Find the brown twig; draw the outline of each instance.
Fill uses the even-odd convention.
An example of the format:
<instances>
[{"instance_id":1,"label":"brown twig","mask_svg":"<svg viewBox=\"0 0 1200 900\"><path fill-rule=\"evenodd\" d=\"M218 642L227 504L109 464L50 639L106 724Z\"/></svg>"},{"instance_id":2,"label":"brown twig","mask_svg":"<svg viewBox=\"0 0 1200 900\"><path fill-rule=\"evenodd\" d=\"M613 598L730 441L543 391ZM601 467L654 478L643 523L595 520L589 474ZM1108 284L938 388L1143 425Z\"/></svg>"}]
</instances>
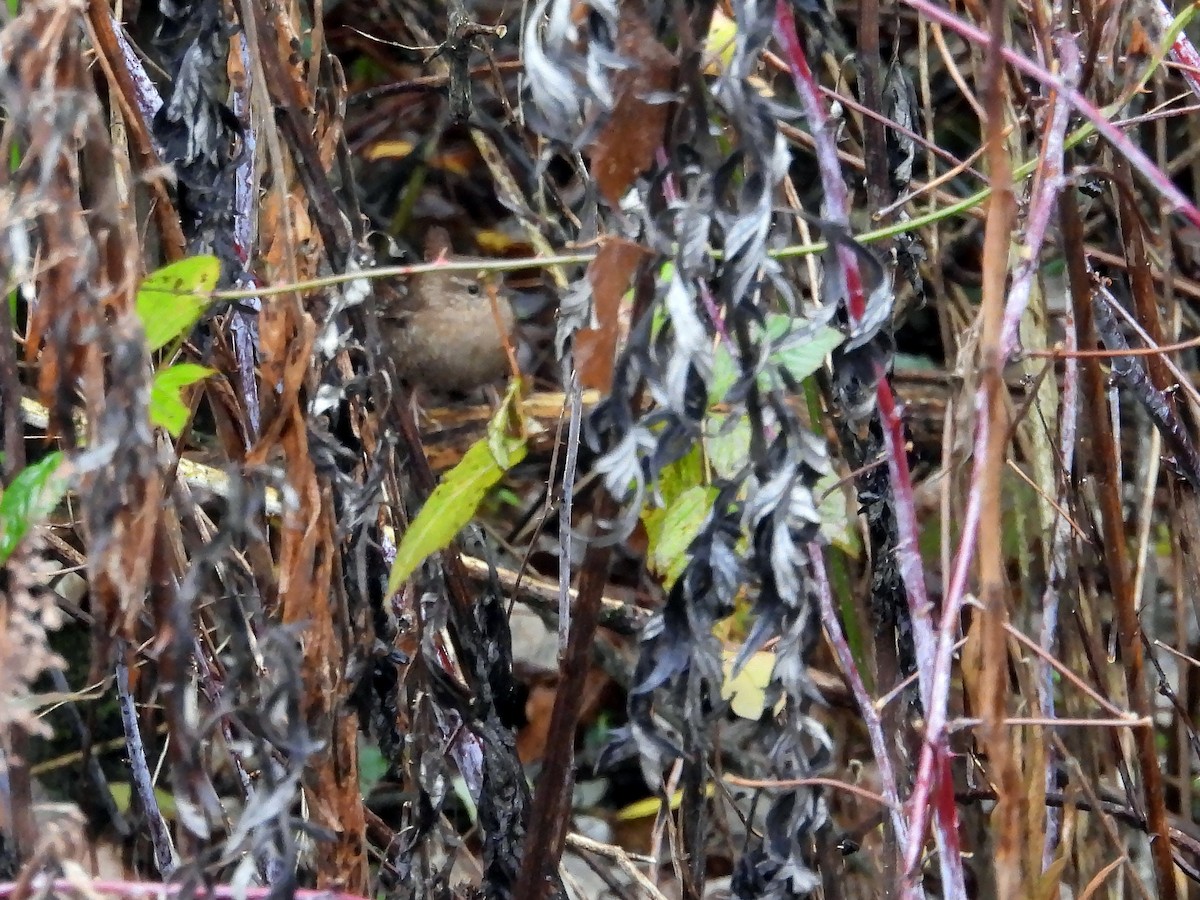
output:
<instances>
[{"instance_id":1,"label":"brown twig","mask_svg":"<svg viewBox=\"0 0 1200 900\"><path fill-rule=\"evenodd\" d=\"M146 123L136 102L136 87L128 70L120 61L122 56L113 26L112 13L108 3L101 0L91 0L88 4L88 25L97 50L97 58L121 108L141 173L147 178L154 200L152 208L162 239L164 256L168 262L182 259L186 252L186 241L183 234L178 213L161 177L162 165L155 151Z\"/></svg>"},{"instance_id":2,"label":"brown twig","mask_svg":"<svg viewBox=\"0 0 1200 900\"><path fill-rule=\"evenodd\" d=\"M1106 411L1108 406L1103 375L1096 360L1090 359L1085 363L1083 384L1089 408L1098 413L1091 417L1093 432L1092 453L1098 472L1097 487L1101 508L1101 524L1105 547L1104 560L1116 608L1119 639L1125 655L1123 669L1132 710L1140 717L1148 718L1152 711L1145 684L1143 648L1138 636L1140 627L1134 606L1127 547L1125 543L1123 507L1118 469L1118 447ZM1158 838L1151 843L1160 896L1164 900L1172 900L1176 897L1162 778L1156 750L1154 729L1152 724L1133 730L1142 776L1149 829ZM1092 314L1091 284L1082 249L1082 229L1075 198L1069 191L1060 198L1061 221L1066 245L1071 296L1082 345L1094 345L1096 337Z\"/></svg>"}]
</instances>

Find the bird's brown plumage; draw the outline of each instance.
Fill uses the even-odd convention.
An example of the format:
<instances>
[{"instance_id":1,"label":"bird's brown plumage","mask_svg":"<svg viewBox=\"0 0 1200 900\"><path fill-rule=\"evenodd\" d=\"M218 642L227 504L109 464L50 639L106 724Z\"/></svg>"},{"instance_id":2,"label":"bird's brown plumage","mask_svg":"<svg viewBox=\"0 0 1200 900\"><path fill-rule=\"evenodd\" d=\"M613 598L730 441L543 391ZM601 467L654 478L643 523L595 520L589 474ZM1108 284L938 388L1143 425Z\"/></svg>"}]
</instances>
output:
<instances>
[{"instance_id":1,"label":"bird's brown plumage","mask_svg":"<svg viewBox=\"0 0 1200 900\"><path fill-rule=\"evenodd\" d=\"M510 302L501 294L496 293L494 309L488 284L476 273L454 271L413 274L399 289L380 293L380 328L386 345L392 354L399 375L410 383L438 392L467 392L499 380L510 369L505 347L512 334L515 320ZM442 229L433 229L427 238L426 258L434 260L446 257L449 240Z\"/></svg>"}]
</instances>

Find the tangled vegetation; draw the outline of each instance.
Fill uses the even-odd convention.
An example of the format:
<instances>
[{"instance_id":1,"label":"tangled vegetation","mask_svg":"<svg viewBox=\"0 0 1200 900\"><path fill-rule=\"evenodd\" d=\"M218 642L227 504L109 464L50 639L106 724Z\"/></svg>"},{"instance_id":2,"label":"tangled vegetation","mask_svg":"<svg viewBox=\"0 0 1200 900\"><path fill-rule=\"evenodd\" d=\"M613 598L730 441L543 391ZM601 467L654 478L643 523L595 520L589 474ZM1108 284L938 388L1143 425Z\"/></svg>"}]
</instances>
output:
<instances>
[{"instance_id":1,"label":"tangled vegetation","mask_svg":"<svg viewBox=\"0 0 1200 900\"><path fill-rule=\"evenodd\" d=\"M1200 293L1200 61L1188 37L1196 8L1147 3L617 0L287 2L8 0L0 18L0 823L2 896L506 897L1190 897L1200 884L1197 811L1200 495L1195 351ZM502 349L511 373L503 392L430 392L384 328L416 328L403 305L429 273L462 290L473 333L520 323Z\"/></svg>"}]
</instances>

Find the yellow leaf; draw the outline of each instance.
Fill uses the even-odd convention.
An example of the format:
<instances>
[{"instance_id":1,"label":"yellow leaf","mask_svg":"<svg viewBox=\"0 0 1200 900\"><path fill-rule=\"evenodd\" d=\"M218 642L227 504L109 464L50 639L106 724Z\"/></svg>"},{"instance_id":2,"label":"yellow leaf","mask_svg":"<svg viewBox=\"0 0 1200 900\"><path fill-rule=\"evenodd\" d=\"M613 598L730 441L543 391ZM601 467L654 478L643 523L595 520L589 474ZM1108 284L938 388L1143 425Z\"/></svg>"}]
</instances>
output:
<instances>
[{"instance_id":1,"label":"yellow leaf","mask_svg":"<svg viewBox=\"0 0 1200 900\"><path fill-rule=\"evenodd\" d=\"M474 240L480 251L490 256L496 256L513 253L521 250L523 246L522 242L497 229L484 229L475 233Z\"/></svg>"},{"instance_id":2,"label":"yellow leaf","mask_svg":"<svg viewBox=\"0 0 1200 900\"><path fill-rule=\"evenodd\" d=\"M719 9L713 14L708 35L705 44L705 75L719 75L725 71L732 61L736 46L737 24Z\"/></svg>"},{"instance_id":3,"label":"yellow leaf","mask_svg":"<svg viewBox=\"0 0 1200 900\"><path fill-rule=\"evenodd\" d=\"M631 821L657 815L662 807L662 800L658 797L648 797L630 804L616 812L615 817L616 821ZM670 802L670 810L677 810L682 802L682 791L676 791L672 796ZM705 797L713 796L715 788L710 782L705 788Z\"/></svg>"},{"instance_id":4,"label":"yellow leaf","mask_svg":"<svg viewBox=\"0 0 1200 900\"><path fill-rule=\"evenodd\" d=\"M733 665L738 651L730 649L723 651L725 680L722 686L722 698L730 701L732 711L741 718L756 721L761 717L766 707L766 690L769 685L775 662L775 655L769 651L759 651L753 654L737 674L733 675ZM776 715L782 710L784 701L781 697L775 708Z\"/></svg>"},{"instance_id":5,"label":"yellow leaf","mask_svg":"<svg viewBox=\"0 0 1200 900\"><path fill-rule=\"evenodd\" d=\"M368 161L376 161L382 159L401 159L411 154L415 148L412 142L400 140L391 140L387 141L379 141L366 148L364 155Z\"/></svg>"}]
</instances>

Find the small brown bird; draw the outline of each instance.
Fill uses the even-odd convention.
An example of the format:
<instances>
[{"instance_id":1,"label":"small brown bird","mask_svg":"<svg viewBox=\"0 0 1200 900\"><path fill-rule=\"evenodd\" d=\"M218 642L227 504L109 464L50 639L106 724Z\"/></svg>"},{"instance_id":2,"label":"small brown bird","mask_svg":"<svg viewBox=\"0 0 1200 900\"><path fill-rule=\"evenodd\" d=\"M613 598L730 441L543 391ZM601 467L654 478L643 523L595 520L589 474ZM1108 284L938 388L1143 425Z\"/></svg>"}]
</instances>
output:
<instances>
[{"instance_id":1,"label":"small brown bird","mask_svg":"<svg viewBox=\"0 0 1200 900\"><path fill-rule=\"evenodd\" d=\"M434 272L411 275L400 291L390 291L380 298L380 326L385 345L391 350L399 376L411 383L439 393L468 392L495 382L509 371L506 343L511 339L515 318L508 299L498 294L494 310L485 281L471 272ZM435 228L426 236L426 260L446 259L450 240L444 229Z\"/></svg>"}]
</instances>

